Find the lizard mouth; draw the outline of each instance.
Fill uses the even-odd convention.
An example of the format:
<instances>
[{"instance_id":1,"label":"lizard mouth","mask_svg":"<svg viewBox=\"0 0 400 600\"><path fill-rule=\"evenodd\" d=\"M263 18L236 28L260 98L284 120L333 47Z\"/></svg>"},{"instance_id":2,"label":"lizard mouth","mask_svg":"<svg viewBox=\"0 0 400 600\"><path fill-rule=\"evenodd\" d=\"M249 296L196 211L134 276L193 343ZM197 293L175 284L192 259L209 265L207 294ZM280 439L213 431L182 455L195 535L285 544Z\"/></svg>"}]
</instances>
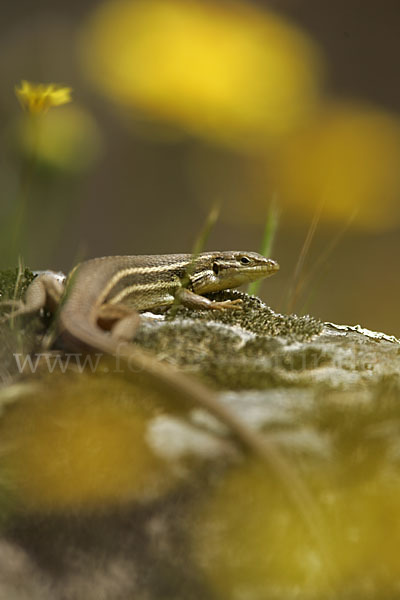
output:
<instances>
[{"instance_id":1,"label":"lizard mouth","mask_svg":"<svg viewBox=\"0 0 400 600\"><path fill-rule=\"evenodd\" d=\"M280 270L280 265L276 261L271 259L267 259L268 261L268 270L270 274L271 275L275 273Z\"/></svg>"}]
</instances>

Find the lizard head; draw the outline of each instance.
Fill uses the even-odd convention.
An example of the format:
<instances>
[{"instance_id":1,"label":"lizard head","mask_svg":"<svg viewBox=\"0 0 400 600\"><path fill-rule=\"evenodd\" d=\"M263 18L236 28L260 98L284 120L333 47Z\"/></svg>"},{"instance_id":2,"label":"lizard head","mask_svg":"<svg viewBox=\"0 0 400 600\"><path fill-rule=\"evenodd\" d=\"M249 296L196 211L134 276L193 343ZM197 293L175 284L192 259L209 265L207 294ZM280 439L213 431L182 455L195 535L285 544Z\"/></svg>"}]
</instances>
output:
<instances>
[{"instance_id":1,"label":"lizard head","mask_svg":"<svg viewBox=\"0 0 400 600\"><path fill-rule=\"evenodd\" d=\"M226 289L238 287L244 284L260 279L271 276L279 270L279 264L275 261L271 259L254 252L232 251L225 252L203 253L198 256L196 262L196 267L193 274L190 279L192 285L193 291L199 294L218 291Z\"/></svg>"}]
</instances>

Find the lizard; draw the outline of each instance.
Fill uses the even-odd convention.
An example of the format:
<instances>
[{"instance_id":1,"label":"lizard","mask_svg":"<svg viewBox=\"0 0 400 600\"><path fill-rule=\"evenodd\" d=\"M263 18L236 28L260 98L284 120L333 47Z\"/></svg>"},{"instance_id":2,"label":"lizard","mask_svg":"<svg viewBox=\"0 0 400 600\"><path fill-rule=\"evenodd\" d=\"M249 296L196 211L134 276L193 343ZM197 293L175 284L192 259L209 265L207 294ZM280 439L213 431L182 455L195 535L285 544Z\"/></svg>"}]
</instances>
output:
<instances>
[{"instance_id":1,"label":"lizard","mask_svg":"<svg viewBox=\"0 0 400 600\"><path fill-rule=\"evenodd\" d=\"M152 377L153 382L205 408L226 425L243 445L258 455L264 455L266 451L265 443L259 434L249 428L217 399L217 395L208 387L169 364L158 361L147 352L131 343L140 324L140 311L172 306L176 302L193 309L212 310L240 309L241 300L211 301L204 294L241 286L242 284L273 275L279 270L279 263L254 252L229 251L219 252L202 252L198 255L184 254L124 256L112 256L90 259L76 265L68 275L65 284L50 272L38 275L27 288L24 302L9 301L16 308L2 320L38 312L44 308L56 315L56 327L65 347L73 350L97 351L120 358L137 370L143 371Z\"/></svg>"},{"instance_id":2,"label":"lizard","mask_svg":"<svg viewBox=\"0 0 400 600\"><path fill-rule=\"evenodd\" d=\"M315 521L319 511L305 483L286 457L272 441L246 424L228 407L220 402L217 393L197 379L184 373L176 367L158 360L148 352L132 343L140 322L140 312L162 307L170 307L177 302L192 309L213 310L240 310L241 300L212 301L203 295L241 286L246 283L271 276L279 270L279 263L254 252L232 251L201 252L197 255L185 254L124 256L110 256L86 260L72 269L64 285L58 278L48 272L37 276L28 287L24 301L9 301L14 308L3 320L33 313L46 309L55 315L57 331L67 348L94 351L116 356L150 377L153 384L205 409L230 429L240 443L268 466L285 487L290 498L319 546L323 546Z\"/></svg>"},{"instance_id":3,"label":"lizard","mask_svg":"<svg viewBox=\"0 0 400 600\"><path fill-rule=\"evenodd\" d=\"M240 309L240 299L219 302L208 299L204 294L241 286L246 283L274 275L279 269L279 263L254 252L232 251L202 252L196 255L186 254L111 256L90 259L76 265L68 275L65 284L49 272L38 275L27 288L24 302L9 301L16 308L2 320L38 312L44 308L56 315L56 327L65 347L76 350L95 351L117 356L136 369L147 373L155 384L168 389L179 396L203 407L225 424L245 447L267 460L282 476L281 454L258 433L252 430L219 401L216 393L196 379L187 375L171 365L160 362L149 353L131 343L140 322L140 311L172 306L176 302L193 309L212 310Z\"/></svg>"}]
</instances>

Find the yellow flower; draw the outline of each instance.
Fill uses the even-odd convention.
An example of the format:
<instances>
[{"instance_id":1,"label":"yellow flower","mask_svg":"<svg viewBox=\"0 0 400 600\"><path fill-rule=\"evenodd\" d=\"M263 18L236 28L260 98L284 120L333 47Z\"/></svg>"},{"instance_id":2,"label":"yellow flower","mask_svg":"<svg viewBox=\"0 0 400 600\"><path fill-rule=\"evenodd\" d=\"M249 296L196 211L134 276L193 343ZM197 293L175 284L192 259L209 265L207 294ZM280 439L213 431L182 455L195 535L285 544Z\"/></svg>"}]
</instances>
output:
<instances>
[{"instance_id":1,"label":"yellow flower","mask_svg":"<svg viewBox=\"0 0 400 600\"><path fill-rule=\"evenodd\" d=\"M35 115L46 112L50 107L63 105L71 101L71 95L72 89L68 87L64 87L53 84L34 84L22 79L20 87L16 86L15 90L17 97L20 102L22 107L30 113Z\"/></svg>"}]
</instances>

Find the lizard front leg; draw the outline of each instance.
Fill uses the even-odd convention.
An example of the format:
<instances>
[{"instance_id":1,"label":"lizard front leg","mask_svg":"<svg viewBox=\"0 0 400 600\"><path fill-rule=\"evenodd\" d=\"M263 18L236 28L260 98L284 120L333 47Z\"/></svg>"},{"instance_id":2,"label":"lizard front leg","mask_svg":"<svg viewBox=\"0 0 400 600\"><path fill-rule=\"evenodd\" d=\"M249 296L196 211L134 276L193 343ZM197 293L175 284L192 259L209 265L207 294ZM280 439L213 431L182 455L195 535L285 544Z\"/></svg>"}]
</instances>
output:
<instances>
[{"instance_id":1,"label":"lizard front leg","mask_svg":"<svg viewBox=\"0 0 400 600\"><path fill-rule=\"evenodd\" d=\"M212 310L241 309L242 299L219 301L212 301L205 297L195 293L185 288L179 288L175 294L175 296L184 307L195 309Z\"/></svg>"}]
</instances>

